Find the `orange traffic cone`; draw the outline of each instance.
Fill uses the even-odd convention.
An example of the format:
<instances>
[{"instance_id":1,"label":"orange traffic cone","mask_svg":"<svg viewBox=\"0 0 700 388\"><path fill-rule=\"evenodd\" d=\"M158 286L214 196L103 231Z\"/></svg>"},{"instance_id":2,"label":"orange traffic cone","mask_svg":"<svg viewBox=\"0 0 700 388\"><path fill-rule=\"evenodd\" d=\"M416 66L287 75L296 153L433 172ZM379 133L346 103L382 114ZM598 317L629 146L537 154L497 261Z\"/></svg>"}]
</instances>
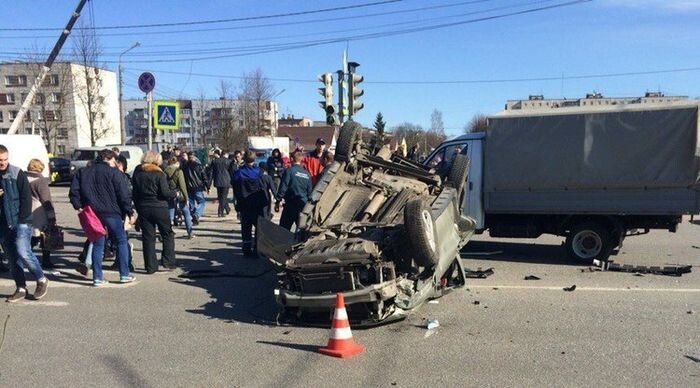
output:
<instances>
[{"instance_id":1,"label":"orange traffic cone","mask_svg":"<svg viewBox=\"0 0 700 388\"><path fill-rule=\"evenodd\" d=\"M342 293L336 293L336 305L330 333L329 341L327 346L319 348L319 352L323 354L335 357L346 358L356 355L364 351L365 347L354 343L344 302L344 298Z\"/></svg>"}]
</instances>

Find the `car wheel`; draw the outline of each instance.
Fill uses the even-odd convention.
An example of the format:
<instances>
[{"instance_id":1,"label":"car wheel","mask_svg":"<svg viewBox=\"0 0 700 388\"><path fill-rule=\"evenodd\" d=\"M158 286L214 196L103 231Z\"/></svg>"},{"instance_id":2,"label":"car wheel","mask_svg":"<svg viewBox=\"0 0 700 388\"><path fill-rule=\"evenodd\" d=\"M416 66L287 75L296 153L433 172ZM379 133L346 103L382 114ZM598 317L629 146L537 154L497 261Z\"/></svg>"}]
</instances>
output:
<instances>
[{"instance_id":1,"label":"car wheel","mask_svg":"<svg viewBox=\"0 0 700 388\"><path fill-rule=\"evenodd\" d=\"M606 261L609 257L612 251L612 241L610 232L600 224L595 222L584 222L574 225L567 237L565 244L568 254L575 260L589 264L595 260Z\"/></svg>"},{"instance_id":2,"label":"car wheel","mask_svg":"<svg viewBox=\"0 0 700 388\"><path fill-rule=\"evenodd\" d=\"M469 173L470 162L469 158L465 155L460 154L455 156L449 173L448 180L451 186L457 190L460 194L466 185L466 181Z\"/></svg>"},{"instance_id":3,"label":"car wheel","mask_svg":"<svg viewBox=\"0 0 700 388\"><path fill-rule=\"evenodd\" d=\"M409 243L413 249L413 255L414 259L419 266L426 267L430 267L438 264L437 243L435 224L429 208L419 199L415 199L406 203L404 210L404 225Z\"/></svg>"},{"instance_id":4,"label":"car wheel","mask_svg":"<svg viewBox=\"0 0 700 388\"><path fill-rule=\"evenodd\" d=\"M360 140L362 127L359 123L352 121L348 121L341 127L335 150L335 159L339 161L348 161L354 149L356 142Z\"/></svg>"}]
</instances>

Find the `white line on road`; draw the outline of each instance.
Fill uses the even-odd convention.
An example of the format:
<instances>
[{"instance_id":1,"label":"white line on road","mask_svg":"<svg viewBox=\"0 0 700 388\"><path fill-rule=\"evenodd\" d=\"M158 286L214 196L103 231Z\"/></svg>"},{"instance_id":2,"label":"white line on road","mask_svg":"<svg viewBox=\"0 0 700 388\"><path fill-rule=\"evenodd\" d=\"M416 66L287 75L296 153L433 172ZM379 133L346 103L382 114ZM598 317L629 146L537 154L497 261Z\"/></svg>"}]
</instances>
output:
<instances>
[{"instance_id":1,"label":"white line on road","mask_svg":"<svg viewBox=\"0 0 700 388\"><path fill-rule=\"evenodd\" d=\"M59 307L63 307L69 305L69 302L59 301L42 301L26 300L22 300L24 301L15 302L10 305L17 306L38 306Z\"/></svg>"},{"instance_id":2,"label":"white line on road","mask_svg":"<svg viewBox=\"0 0 700 388\"><path fill-rule=\"evenodd\" d=\"M592 291L615 292L619 291L626 292L669 292L692 293L700 292L700 289L696 288L686 289L664 288L639 288L605 287L577 287L574 291ZM536 290L541 290L562 291L564 287L569 287L567 286L535 286L513 285L467 285L467 288L472 289L513 289Z\"/></svg>"}]
</instances>

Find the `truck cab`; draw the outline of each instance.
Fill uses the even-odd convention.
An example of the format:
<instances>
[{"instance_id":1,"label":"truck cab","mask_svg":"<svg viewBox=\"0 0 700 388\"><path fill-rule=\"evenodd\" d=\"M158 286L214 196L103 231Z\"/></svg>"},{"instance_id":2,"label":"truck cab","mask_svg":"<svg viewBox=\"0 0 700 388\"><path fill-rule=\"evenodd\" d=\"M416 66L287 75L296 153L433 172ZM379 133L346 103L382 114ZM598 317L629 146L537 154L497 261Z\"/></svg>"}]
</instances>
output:
<instances>
[{"instance_id":1,"label":"truck cab","mask_svg":"<svg viewBox=\"0 0 700 388\"><path fill-rule=\"evenodd\" d=\"M470 170L468 176L467 191L462 204L462 213L472 218L476 223L477 234L483 232L485 228L485 217L483 205L482 190L483 184L483 149L485 133L474 133L464 134L452 139L445 141L433 150L424 161L424 164L433 167L440 169L443 165L450 164L452 159L457 154L462 154L468 156L470 160Z\"/></svg>"}]
</instances>

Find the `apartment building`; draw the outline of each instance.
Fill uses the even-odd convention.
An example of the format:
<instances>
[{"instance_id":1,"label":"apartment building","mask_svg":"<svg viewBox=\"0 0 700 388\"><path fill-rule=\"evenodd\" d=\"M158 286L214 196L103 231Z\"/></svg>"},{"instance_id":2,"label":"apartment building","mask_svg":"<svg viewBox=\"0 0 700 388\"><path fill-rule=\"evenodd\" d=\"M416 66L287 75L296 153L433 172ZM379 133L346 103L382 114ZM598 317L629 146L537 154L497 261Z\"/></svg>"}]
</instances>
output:
<instances>
[{"instance_id":1,"label":"apartment building","mask_svg":"<svg viewBox=\"0 0 700 388\"><path fill-rule=\"evenodd\" d=\"M588 93L585 98L575 99L547 99L542 95L531 95L528 99L518 100L508 100L505 106L505 110L549 110L558 108L575 107L590 107L631 104L664 104L687 100L689 96L666 96L662 93L658 92L647 92L644 96L638 97L606 97L599 93Z\"/></svg>"},{"instance_id":2,"label":"apartment building","mask_svg":"<svg viewBox=\"0 0 700 388\"><path fill-rule=\"evenodd\" d=\"M96 145L116 144L120 142L117 78L115 73L108 70L67 62L61 62L54 64L35 98L32 106L20 127L19 133L42 135L49 151L57 155L70 155L75 148ZM14 62L0 64L0 133L7 133L42 66L41 63ZM92 112L92 121L88 115L88 105Z\"/></svg>"}]
</instances>

